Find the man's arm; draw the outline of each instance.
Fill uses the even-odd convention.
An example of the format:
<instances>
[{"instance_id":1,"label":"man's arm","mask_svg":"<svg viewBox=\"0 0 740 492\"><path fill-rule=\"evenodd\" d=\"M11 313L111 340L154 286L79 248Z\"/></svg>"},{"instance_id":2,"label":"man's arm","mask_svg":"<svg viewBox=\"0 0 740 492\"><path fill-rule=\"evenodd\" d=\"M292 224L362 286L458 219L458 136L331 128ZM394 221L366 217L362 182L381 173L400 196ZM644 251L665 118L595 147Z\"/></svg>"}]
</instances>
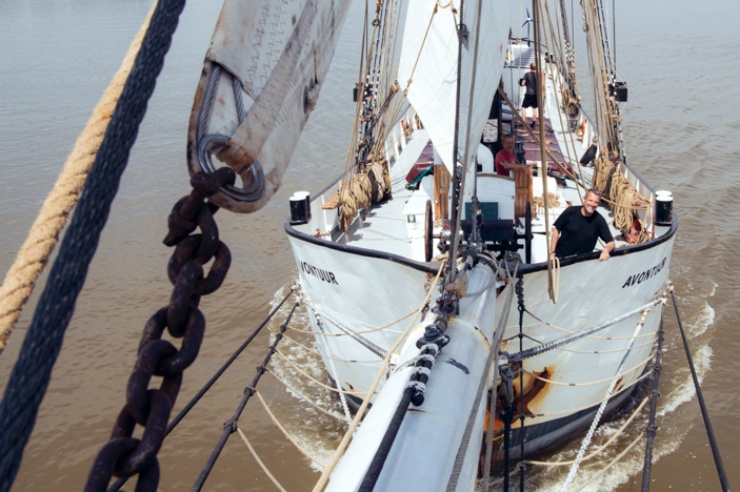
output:
<instances>
[{"instance_id":1,"label":"man's arm","mask_svg":"<svg viewBox=\"0 0 740 492\"><path fill-rule=\"evenodd\" d=\"M605 261L609 259L610 257L611 252L615 249L615 242L612 240L606 244L604 248L601 252L600 254L599 261Z\"/></svg>"},{"instance_id":2,"label":"man's arm","mask_svg":"<svg viewBox=\"0 0 740 492\"><path fill-rule=\"evenodd\" d=\"M605 261L609 259L611 253L615 248L615 243L612 235L605 220L602 219L601 221L599 237L606 243L600 254L599 261Z\"/></svg>"}]
</instances>

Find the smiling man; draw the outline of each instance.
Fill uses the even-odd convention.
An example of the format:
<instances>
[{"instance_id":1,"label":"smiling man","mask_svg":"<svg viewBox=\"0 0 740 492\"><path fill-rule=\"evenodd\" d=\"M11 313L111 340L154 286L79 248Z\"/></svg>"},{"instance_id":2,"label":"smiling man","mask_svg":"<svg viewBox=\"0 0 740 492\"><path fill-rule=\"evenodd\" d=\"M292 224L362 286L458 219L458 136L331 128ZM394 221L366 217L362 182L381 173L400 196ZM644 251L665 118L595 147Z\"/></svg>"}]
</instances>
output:
<instances>
[{"instance_id":1,"label":"smiling man","mask_svg":"<svg viewBox=\"0 0 740 492\"><path fill-rule=\"evenodd\" d=\"M606 244L600 255L599 261L607 261L615 246L613 238L605 219L596 210L600 202L601 192L597 189L593 188L588 190L582 206L572 206L567 208L558 218L553 225L550 252L550 258L556 256L560 258L593 251L598 238L602 239Z\"/></svg>"}]
</instances>

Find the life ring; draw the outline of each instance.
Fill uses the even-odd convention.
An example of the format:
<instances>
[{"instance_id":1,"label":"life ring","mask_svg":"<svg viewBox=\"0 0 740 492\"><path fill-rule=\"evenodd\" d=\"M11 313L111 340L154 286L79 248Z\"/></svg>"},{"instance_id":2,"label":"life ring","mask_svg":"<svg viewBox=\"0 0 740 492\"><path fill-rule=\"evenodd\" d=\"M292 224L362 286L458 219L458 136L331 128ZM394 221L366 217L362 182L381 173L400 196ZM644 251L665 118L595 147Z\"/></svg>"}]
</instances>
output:
<instances>
[{"instance_id":1,"label":"life ring","mask_svg":"<svg viewBox=\"0 0 740 492\"><path fill-rule=\"evenodd\" d=\"M425 261L427 262L431 261L433 254L433 217L432 204L431 200L427 200L425 208L425 220L424 243Z\"/></svg>"}]
</instances>

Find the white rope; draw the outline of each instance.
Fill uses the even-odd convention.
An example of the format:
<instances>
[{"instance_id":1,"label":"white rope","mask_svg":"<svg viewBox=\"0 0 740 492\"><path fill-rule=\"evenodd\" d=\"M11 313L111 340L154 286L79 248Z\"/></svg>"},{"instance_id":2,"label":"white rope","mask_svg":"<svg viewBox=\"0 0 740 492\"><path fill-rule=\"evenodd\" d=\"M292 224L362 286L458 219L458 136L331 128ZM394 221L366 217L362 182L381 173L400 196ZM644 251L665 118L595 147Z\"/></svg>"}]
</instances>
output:
<instances>
[{"instance_id":1,"label":"white rope","mask_svg":"<svg viewBox=\"0 0 740 492\"><path fill-rule=\"evenodd\" d=\"M259 457L249 441L246 436L238 426L237 431L250 452L255 460L267 476L272 482L279 491L283 492L287 492L281 485L274 476L269 470Z\"/></svg>"},{"instance_id":2,"label":"white rope","mask_svg":"<svg viewBox=\"0 0 740 492\"><path fill-rule=\"evenodd\" d=\"M349 362L353 364L376 364L380 362L380 359L367 360L347 359L336 357L329 357L317 350L302 343L284 334L284 339L289 341L296 345L302 349L306 352L312 353L321 357L338 361L343 362Z\"/></svg>"},{"instance_id":3,"label":"white rope","mask_svg":"<svg viewBox=\"0 0 740 492\"><path fill-rule=\"evenodd\" d=\"M567 492L577 472L584 455L592 439L596 429L617 383L615 378L610 385L604 398L596 414L589 430L582 444L575 461L572 466L564 484L561 488L561 492ZM644 311L637 324L633 336L636 336L643 327L648 311ZM630 353L632 345L634 345L634 337L630 344L630 350L625 353L616 372L621 372L626 360Z\"/></svg>"},{"instance_id":4,"label":"white rope","mask_svg":"<svg viewBox=\"0 0 740 492\"><path fill-rule=\"evenodd\" d=\"M268 369L266 372L271 375L285 387L290 394L304 401L312 406L317 410L339 421L343 421L343 416L332 411L326 409L311 400L306 394L289 384L273 371Z\"/></svg>"}]
</instances>

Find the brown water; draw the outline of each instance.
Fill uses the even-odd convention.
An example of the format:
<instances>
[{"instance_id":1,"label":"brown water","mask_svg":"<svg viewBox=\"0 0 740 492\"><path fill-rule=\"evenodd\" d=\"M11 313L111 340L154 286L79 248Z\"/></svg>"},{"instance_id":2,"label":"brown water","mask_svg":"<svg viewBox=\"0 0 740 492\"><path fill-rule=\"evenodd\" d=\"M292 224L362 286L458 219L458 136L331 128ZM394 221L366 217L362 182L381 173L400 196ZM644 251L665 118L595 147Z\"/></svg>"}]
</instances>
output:
<instances>
[{"instance_id":1,"label":"brown water","mask_svg":"<svg viewBox=\"0 0 740 492\"><path fill-rule=\"evenodd\" d=\"M738 322L736 242L740 240L740 214L734 200L740 196L740 141L739 67L735 61L740 37L734 26L740 14L738 3L717 1L626 0L619 5L617 42L620 73L631 84L624 125L629 160L656 188L672 190L681 225L671 274L714 428L731 483L740 484L738 429ZM189 1L92 265L13 489L18 490L70 490L82 488L94 454L105 443L114 419L124 402L124 390L142 327L149 316L167 302L170 290L165 268L170 251L161 244L170 207L187 190L188 177L184 161L186 126L194 90L218 8L205 0ZM0 271L6 272L86 119L111 78L152 1L141 0L0 0L0 224ZM221 235L235 257L224 287L201 302L209 324L199 359L186 371L178 411L268 313L271 301L296 279L296 271L282 227L288 211L287 196L297 189L319 190L339 169L331 143L349 139L350 117L344 104L350 100L357 44L348 34L359 32L360 2L353 8L318 108L311 119L281 193L260 213L249 217L218 213ZM653 482L653 490L719 490L719 485L672 310L666 310L667 336ZM160 454L162 491L190 488L218 439L262 357L261 351L241 358L167 440ZM257 401L251 401L239 425L287 490L310 490L319 476L271 422ZM287 428L322 462L328 461L342 427L292 398L268 374L259 387ZM205 485L207 490L274 490L235 434ZM639 490L642 459L639 447L606 473L597 471L618 452L611 452L595 466L584 466L581 488ZM39 287L0 359L0 386L4 387L31 319ZM568 471L530 473L526 489L554 489ZM641 432L636 428L618 440L624 447ZM326 401L326 394L305 388L316 398ZM572 453L581 444L578 438L567 449ZM268 340L265 334L256 341L263 348Z\"/></svg>"}]
</instances>

